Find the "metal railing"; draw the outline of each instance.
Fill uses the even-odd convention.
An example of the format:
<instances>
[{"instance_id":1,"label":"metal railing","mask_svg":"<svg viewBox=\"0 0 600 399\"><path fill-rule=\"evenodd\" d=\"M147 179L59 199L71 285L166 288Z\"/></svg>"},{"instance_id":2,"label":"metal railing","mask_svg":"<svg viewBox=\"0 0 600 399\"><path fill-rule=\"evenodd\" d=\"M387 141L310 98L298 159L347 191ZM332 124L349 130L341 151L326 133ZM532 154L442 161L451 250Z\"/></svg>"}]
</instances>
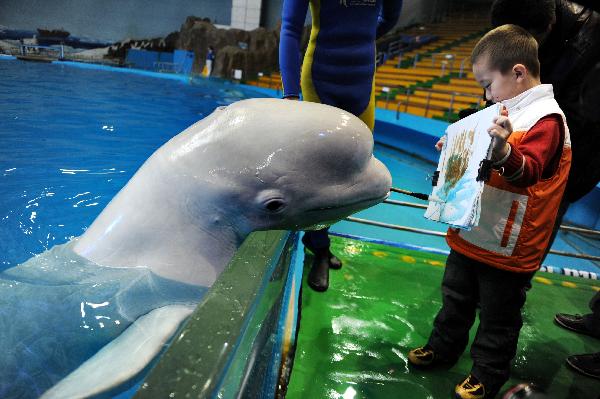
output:
<instances>
[{"instance_id":1,"label":"metal railing","mask_svg":"<svg viewBox=\"0 0 600 399\"><path fill-rule=\"evenodd\" d=\"M166 62L162 61L158 61L153 63L153 67L155 71L160 72L176 73L180 73L182 69L182 64L180 63Z\"/></svg>"},{"instance_id":2,"label":"metal railing","mask_svg":"<svg viewBox=\"0 0 600 399\"><path fill-rule=\"evenodd\" d=\"M40 56L44 53L48 55L52 54L52 55L57 53L57 59L61 60L64 59L65 52L64 51L64 45L60 44L58 48L50 46L35 45L29 44L22 44L19 46L20 50L19 55L24 56L32 55L36 56Z\"/></svg>"},{"instance_id":3,"label":"metal railing","mask_svg":"<svg viewBox=\"0 0 600 399\"><path fill-rule=\"evenodd\" d=\"M441 94L450 95L450 101L447 109L443 108L441 110L448 113L448 120L450 119L450 115L453 111L456 97L465 97L476 98L476 109L480 109L482 97L474 94L464 93L453 91L448 91L424 88L420 88L417 90L427 92L424 115L426 118L431 107L432 94ZM410 102L410 97L415 94L407 90L406 95L406 99L399 101L396 108L396 119L399 119L400 115L400 107L405 104L405 113L407 113ZM444 100L443 98L436 98L433 99ZM387 102L386 107L387 109Z\"/></svg>"},{"instance_id":4,"label":"metal railing","mask_svg":"<svg viewBox=\"0 0 600 399\"><path fill-rule=\"evenodd\" d=\"M469 58L467 57L465 57L461 62L459 72L459 78L463 78L464 72L465 63L466 63Z\"/></svg>"},{"instance_id":5,"label":"metal railing","mask_svg":"<svg viewBox=\"0 0 600 399\"><path fill-rule=\"evenodd\" d=\"M276 90L277 95L281 94L282 89L281 85L282 87L281 79L273 79L270 75L266 77L264 72L258 72L257 75L258 80L256 81L267 85L267 88ZM267 79L269 80L260 80L260 78L264 78L263 77Z\"/></svg>"},{"instance_id":6,"label":"metal railing","mask_svg":"<svg viewBox=\"0 0 600 399\"><path fill-rule=\"evenodd\" d=\"M345 220L352 222L403 231L433 236L445 237L447 233L443 232L399 225L359 218L353 217L347 217ZM600 256L588 255L588 254L568 252L566 251L550 250L549 254L582 259L598 262L600 262ZM559 225L559 230L580 234L600 237L600 231L598 230L589 229L566 225ZM427 209L427 205L409 202L393 200L384 200L384 203L397 206L402 206L423 209Z\"/></svg>"}]
</instances>

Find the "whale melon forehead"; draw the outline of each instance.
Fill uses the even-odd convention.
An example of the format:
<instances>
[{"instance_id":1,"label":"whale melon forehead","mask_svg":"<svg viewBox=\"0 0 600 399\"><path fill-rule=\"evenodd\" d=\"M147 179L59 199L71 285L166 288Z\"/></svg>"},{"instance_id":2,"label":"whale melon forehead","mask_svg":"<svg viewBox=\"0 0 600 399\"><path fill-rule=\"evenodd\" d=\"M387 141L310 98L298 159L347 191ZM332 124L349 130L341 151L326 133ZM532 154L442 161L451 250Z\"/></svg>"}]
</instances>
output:
<instances>
[{"instance_id":1,"label":"whale melon forehead","mask_svg":"<svg viewBox=\"0 0 600 399\"><path fill-rule=\"evenodd\" d=\"M319 175L335 179L337 175L342 178L362 169L372 157L373 141L372 133L361 120L343 110L320 104L283 100L255 100L249 102L248 106L238 103L226 110L220 120L223 130L230 130L230 135L223 141L221 149L237 158L230 166L236 165L256 170L261 176L290 174L297 170L308 175Z\"/></svg>"},{"instance_id":2,"label":"whale melon forehead","mask_svg":"<svg viewBox=\"0 0 600 399\"><path fill-rule=\"evenodd\" d=\"M372 133L359 118L343 110L323 104L276 99L252 99L235 103L224 109L218 119L219 130L229 132L228 145L247 149L256 148L255 154L259 154L261 149L268 152L284 149L310 153L329 152L336 153L340 156L371 155L373 144ZM253 155L246 151L248 156Z\"/></svg>"},{"instance_id":3,"label":"whale melon forehead","mask_svg":"<svg viewBox=\"0 0 600 399\"><path fill-rule=\"evenodd\" d=\"M256 125L256 131L277 131L282 137L323 130L324 131L370 132L367 126L358 118L352 114L341 109L324 104L299 101L276 99L251 99L237 102L221 110L223 112L221 116L223 123L231 128L238 126L244 126L249 129Z\"/></svg>"}]
</instances>

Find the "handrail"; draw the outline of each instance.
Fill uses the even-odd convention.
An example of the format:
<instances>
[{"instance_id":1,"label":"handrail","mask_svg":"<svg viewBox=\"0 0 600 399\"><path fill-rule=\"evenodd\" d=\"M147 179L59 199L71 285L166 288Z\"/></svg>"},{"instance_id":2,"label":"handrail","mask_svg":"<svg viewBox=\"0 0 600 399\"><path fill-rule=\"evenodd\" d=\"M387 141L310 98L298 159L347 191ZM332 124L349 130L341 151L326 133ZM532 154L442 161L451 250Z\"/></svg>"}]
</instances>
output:
<instances>
[{"instance_id":1,"label":"handrail","mask_svg":"<svg viewBox=\"0 0 600 399\"><path fill-rule=\"evenodd\" d=\"M169 72L180 73L181 71L182 64L180 63L169 62L163 61L157 61L153 62L154 71L155 70L159 72Z\"/></svg>"},{"instance_id":2,"label":"handrail","mask_svg":"<svg viewBox=\"0 0 600 399\"><path fill-rule=\"evenodd\" d=\"M428 92L426 105L425 110L424 117L427 117L427 115L429 111L431 99L431 92Z\"/></svg>"},{"instance_id":3,"label":"handrail","mask_svg":"<svg viewBox=\"0 0 600 399\"><path fill-rule=\"evenodd\" d=\"M463 77L465 64L468 58L466 56L461 62L459 73L459 78L461 78Z\"/></svg>"},{"instance_id":4,"label":"handrail","mask_svg":"<svg viewBox=\"0 0 600 399\"><path fill-rule=\"evenodd\" d=\"M396 230L412 232L420 234L430 235L443 237L447 236L445 232L441 232L430 230L416 228L405 226L396 225L387 223L374 221L360 218L352 217L347 217L345 220L358 223L388 228Z\"/></svg>"},{"instance_id":5,"label":"handrail","mask_svg":"<svg viewBox=\"0 0 600 399\"><path fill-rule=\"evenodd\" d=\"M455 93L452 93L450 101L449 110L447 114L447 120L449 123L450 119L450 114L452 113L454 102L455 97Z\"/></svg>"},{"instance_id":6,"label":"handrail","mask_svg":"<svg viewBox=\"0 0 600 399\"><path fill-rule=\"evenodd\" d=\"M482 96L474 94L469 93L465 93L457 91L449 91L436 89L426 88L418 88L417 90L441 94L449 94L449 95L453 94L457 96L478 98L476 99L481 100L482 100Z\"/></svg>"},{"instance_id":7,"label":"handrail","mask_svg":"<svg viewBox=\"0 0 600 399\"><path fill-rule=\"evenodd\" d=\"M600 231L598 230L586 229L568 225L561 225L560 228L562 230L579 233L583 234L596 235L600 236Z\"/></svg>"},{"instance_id":8,"label":"handrail","mask_svg":"<svg viewBox=\"0 0 600 399\"><path fill-rule=\"evenodd\" d=\"M446 233L437 231L415 228L406 226L397 225L381 222L374 221L365 219L353 217L347 217L345 220L358 223L388 228L396 230L412 232L420 234L444 237L446 236ZM589 260L594 261L600 261L600 256L596 256L590 255L573 253L564 251L550 250L549 254L559 255L560 256L571 257Z\"/></svg>"},{"instance_id":9,"label":"handrail","mask_svg":"<svg viewBox=\"0 0 600 399\"><path fill-rule=\"evenodd\" d=\"M416 89L427 93L425 109L425 113L424 115L426 118L431 106L431 102L432 94L436 93L439 94L446 94L451 96L450 101L449 107L447 108L448 114L447 120L449 121L451 113L453 109L455 101L455 97L459 96L464 97L470 97L475 98L479 101L476 101L476 109L480 109L482 97L474 94L464 93L456 91L448 91L425 88ZM408 113L407 112L410 101L410 96L415 93L410 93L407 89L406 98L407 99L401 100L397 103L396 112L396 119L398 120L400 116L400 108L404 103L405 107L404 113ZM387 108L387 102L386 104L386 110ZM444 108L440 108L443 110Z\"/></svg>"},{"instance_id":10,"label":"handrail","mask_svg":"<svg viewBox=\"0 0 600 399\"><path fill-rule=\"evenodd\" d=\"M400 52L398 55L398 61L396 65L396 68L401 68L401 65L403 57L403 52Z\"/></svg>"},{"instance_id":11,"label":"handrail","mask_svg":"<svg viewBox=\"0 0 600 399\"><path fill-rule=\"evenodd\" d=\"M384 203L401 206L411 207L416 208L423 209L427 209L427 205L409 202L401 201L387 199L382 202Z\"/></svg>"},{"instance_id":12,"label":"handrail","mask_svg":"<svg viewBox=\"0 0 600 399\"><path fill-rule=\"evenodd\" d=\"M64 46L61 42L59 50L57 48L50 46L39 45L27 44L20 44L19 46L21 55L25 56L29 52L26 50L30 49L34 49L38 50L41 49L54 51L59 53L59 59L64 59Z\"/></svg>"},{"instance_id":13,"label":"handrail","mask_svg":"<svg viewBox=\"0 0 600 399\"><path fill-rule=\"evenodd\" d=\"M592 235L600 236L600 230L589 229L568 225L560 224L559 229L564 231ZM382 202L388 204L416 208L423 209L427 209L428 206L424 204L387 199Z\"/></svg>"}]
</instances>

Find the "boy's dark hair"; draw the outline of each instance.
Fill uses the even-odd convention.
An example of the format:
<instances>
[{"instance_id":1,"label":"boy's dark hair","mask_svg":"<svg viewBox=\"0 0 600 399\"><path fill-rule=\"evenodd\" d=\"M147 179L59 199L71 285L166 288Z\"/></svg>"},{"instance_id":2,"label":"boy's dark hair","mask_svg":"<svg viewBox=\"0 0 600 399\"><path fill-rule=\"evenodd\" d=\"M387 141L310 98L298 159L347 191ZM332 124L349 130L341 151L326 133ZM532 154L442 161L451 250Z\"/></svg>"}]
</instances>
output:
<instances>
[{"instance_id":1,"label":"boy's dark hair","mask_svg":"<svg viewBox=\"0 0 600 399\"><path fill-rule=\"evenodd\" d=\"M556 0L495 0L492 5L490 15L492 27L496 27L507 24L515 24L535 34L545 32L551 23L555 20L556 14Z\"/></svg>"},{"instance_id":2,"label":"boy's dark hair","mask_svg":"<svg viewBox=\"0 0 600 399\"><path fill-rule=\"evenodd\" d=\"M533 77L540 77L540 64L538 58L538 44L534 37L521 27L514 25L503 25L492 30L482 37L473 49L471 56L471 64L475 63L484 57L486 57L488 64L488 68L499 71L504 74L511 70L514 65L522 63Z\"/></svg>"}]
</instances>

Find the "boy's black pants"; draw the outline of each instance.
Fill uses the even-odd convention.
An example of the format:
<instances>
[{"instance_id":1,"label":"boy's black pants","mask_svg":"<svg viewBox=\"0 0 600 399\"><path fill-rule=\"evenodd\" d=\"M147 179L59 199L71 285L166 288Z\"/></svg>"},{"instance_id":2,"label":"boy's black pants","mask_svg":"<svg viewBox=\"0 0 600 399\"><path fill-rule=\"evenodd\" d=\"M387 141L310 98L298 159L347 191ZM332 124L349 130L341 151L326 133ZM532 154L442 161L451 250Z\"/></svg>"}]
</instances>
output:
<instances>
[{"instance_id":1,"label":"boy's black pants","mask_svg":"<svg viewBox=\"0 0 600 399\"><path fill-rule=\"evenodd\" d=\"M452 251L447 260L442 286L442 294L443 304L434 321L433 330L429 339L429 343L436 353L450 361L455 361L462 353L468 343L470 329L474 322L478 303L480 308L479 318L480 322L475 338L471 346L471 354L473 365L471 373L483 383L488 392L498 390L509 378L511 362L516 353L518 338L522 323L521 310L526 300L526 288L534 273L514 273L489 266Z\"/></svg>"}]
</instances>

